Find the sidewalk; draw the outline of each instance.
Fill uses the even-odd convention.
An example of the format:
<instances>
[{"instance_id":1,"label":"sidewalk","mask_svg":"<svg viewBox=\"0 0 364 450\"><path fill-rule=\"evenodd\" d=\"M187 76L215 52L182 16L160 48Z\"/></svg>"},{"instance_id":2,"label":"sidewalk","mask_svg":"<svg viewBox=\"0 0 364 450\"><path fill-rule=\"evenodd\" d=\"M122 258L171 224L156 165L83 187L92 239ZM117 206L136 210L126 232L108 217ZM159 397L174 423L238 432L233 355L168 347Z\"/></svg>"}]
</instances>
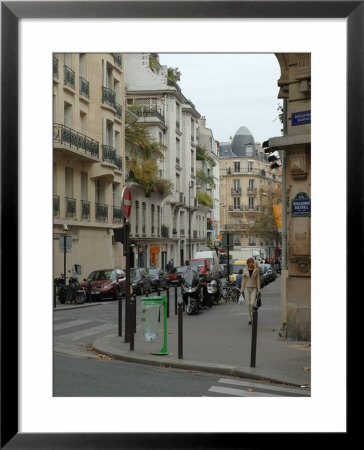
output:
<instances>
[{"instance_id":1,"label":"sidewalk","mask_svg":"<svg viewBox=\"0 0 364 450\"><path fill-rule=\"evenodd\" d=\"M310 342L293 341L278 337L281 324L280 303L281 278L277 279L262 289L262 306L258 311L258 325L255 366L251 367L251 350L252 326L248 324L246 306L233 303L216 305L209 309L203 310L198 316L189 316L183 313L183 358L178 359L178 316L175 312L174 289L170 290L169 318L167 320L167 343L168 355L152 355L162 349L164 340L162 307L158 335L155 340L147 342L141 332L139 307L140 297L137 302L137 331L134 337L134 350L130 352L130 343L124 343L125 322L124 315L122 326L123 336L108 335L94 341L93 346L96 351L115 358L132 362L186 369L193 371L207 371L213 373L256 379L263 379L268 381L310 387L311 383L311 351Z\"/></svg>"}]
</instances>

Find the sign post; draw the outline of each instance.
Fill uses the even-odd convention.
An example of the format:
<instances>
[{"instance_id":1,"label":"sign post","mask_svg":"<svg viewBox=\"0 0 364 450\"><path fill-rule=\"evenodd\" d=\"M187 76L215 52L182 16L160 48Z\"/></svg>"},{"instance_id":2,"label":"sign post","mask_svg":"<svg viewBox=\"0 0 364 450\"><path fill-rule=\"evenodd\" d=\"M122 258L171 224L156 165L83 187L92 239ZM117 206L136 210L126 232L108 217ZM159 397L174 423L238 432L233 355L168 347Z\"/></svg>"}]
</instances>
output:
<instances>
[{"instance_id":1,"label":"sign post","mask_svg":"<svg viewBox=\"0 0 364 450\"><path fill-rule=\"evenodd\" d=\"M65 285L66 283L66 253L71 252L72 248L72 236L66 235L64 235L59 237L59 247L60 251L64 253L64 273Z\"/></svg>"}]
</instances>

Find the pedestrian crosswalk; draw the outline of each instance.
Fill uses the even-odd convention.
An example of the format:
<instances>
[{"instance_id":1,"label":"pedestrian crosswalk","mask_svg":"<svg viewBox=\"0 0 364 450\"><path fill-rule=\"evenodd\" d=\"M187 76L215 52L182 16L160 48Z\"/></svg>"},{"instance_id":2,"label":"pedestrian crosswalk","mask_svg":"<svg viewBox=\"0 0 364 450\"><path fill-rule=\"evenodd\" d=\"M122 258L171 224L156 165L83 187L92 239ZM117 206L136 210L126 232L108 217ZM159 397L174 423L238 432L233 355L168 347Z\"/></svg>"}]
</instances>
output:
<instances>
[{"instance_id":1,"label":"pedestrian crosswalk","mask_svg":"<svg viewBox=\"0 0 364 450\"><path fill-rule=\"evenodd\" d=\"M117 330L117 325L108 322L106 323L100 323L100 321L79 319L65 321L65 320L61 318L54 321L53 330L55 339L60 338L63 340L72 341L72 342L84 339L91 341L93 337L94 337L102 333L110 331L111 332Z\"/></svg>"},{"instance_id":2,"label":"pedestrian crosswalk","mask_svg":"<svg viewBox=\"0 0 364 450\"><path fill-rule=\"evenodd\" d=\"M309 391L303 389L292 387L285 385L273 385L269 383L257 383L249 381L225 378L221 378L217 381L220 384L211 386L208 390L208 396L228 396L251 397L283 397L290 396L294 397L303 396L310 396Z\"/></svg>"}]
</instances>

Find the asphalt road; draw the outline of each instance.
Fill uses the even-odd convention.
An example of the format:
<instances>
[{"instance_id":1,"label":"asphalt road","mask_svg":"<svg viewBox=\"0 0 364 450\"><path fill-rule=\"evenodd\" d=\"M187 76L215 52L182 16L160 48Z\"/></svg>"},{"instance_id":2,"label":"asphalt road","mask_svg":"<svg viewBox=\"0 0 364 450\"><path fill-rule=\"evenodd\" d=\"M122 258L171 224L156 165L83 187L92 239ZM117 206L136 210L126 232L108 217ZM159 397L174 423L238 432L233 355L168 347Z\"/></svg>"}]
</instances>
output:
<instances>
[{"instance_id":1,"label":"asphalt road","mask_svg":"<svg viewBox=\"0 0 364 450\"><path fill-rule=\"evenodd\" d=\"M240 379L212 374L149 366L108 359L91 359L55 354L54 359L54 374L53 395L57 397L189 397L251 397L302 396L301 390L273 384Z\"/></svg>"}]
</instances>

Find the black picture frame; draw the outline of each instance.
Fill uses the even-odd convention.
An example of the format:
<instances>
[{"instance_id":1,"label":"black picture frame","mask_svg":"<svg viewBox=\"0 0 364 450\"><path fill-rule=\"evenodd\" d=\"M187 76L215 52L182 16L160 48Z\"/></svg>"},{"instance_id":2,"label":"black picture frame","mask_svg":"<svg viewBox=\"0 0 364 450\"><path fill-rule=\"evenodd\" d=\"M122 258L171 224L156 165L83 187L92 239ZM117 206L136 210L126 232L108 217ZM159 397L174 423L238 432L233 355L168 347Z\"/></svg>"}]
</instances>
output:
<instances>
[{"instance_id":1,"label":"black picture frame","mask_svg":"<svg viewBox=\"0 0 364 450\"><path fill-rule=\"evenodd\" d=\"M231 18L345 18L347 22L347 182L347 259L354 250L362 259L363 202L363 175L364 73L364 1L329 1L126 1L104 2L21 1L1 2L1 190L1 448L22 449L90 449L198 448L260 448L264 439L269 448L282 438L277 434L207 433L163 433L18 433L18 322L18 298L12 281L10 293L9 279L14 281L14 268L18 267L18 120L19 113L18 98L18 20L24 18ZM347 272L347 289L355 283L355 271L351 270ZM312 437L304 435L300 437L300 444L309 443ZM289 438L295 443L297 435L285 435L285 443ZM348 432L335 437L336 441L349 436ZM338 257L338 265L342 267L344 254ZM315 444L320 436L315 433ZM244 416L248 411L242 411L242 421Z\"/></svg>"}]
</instances>

